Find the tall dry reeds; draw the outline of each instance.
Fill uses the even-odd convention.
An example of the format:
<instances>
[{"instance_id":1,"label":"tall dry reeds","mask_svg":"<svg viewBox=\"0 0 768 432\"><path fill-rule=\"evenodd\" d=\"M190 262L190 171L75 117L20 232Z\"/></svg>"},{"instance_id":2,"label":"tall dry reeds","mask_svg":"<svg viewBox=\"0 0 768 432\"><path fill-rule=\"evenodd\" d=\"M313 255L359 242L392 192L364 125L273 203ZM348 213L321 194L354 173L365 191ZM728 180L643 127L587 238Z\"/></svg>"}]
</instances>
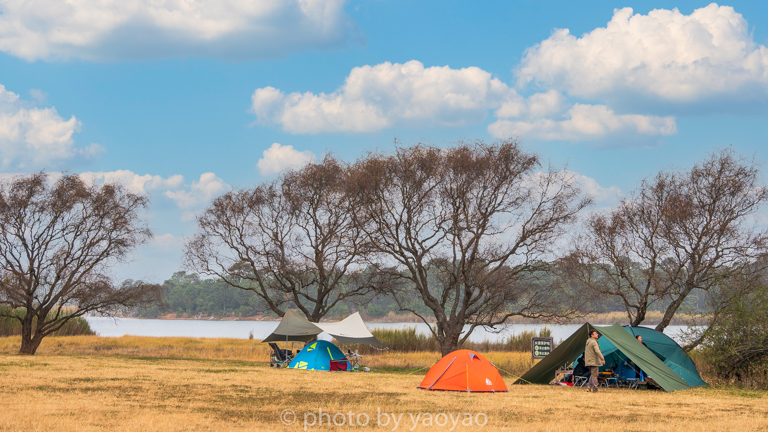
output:
<instances>
[{"instance_id":1,"label":"tall dry reeds","mask_svg":"<svg viewBox=\"0 0 768 432\"><path fill-rule=\"evenodd\" d=\"M430 335L422 334L417 332L415 327L406 327L401 329L375 329L371 332L383 345L393 351L400 352L417 352L424 351L431 352L440 351L438 342ZM366 344L365 348L370 348Z\"/></svg>"},{"instance_id":2,"label":"tall dry reeds","mask_svg":"<svg viewBox=\"0 0 768 432\"><path fill-rule=\"evenodd\" d=\"M373 329L372 334L389 350L395 352L440 352L439 344L431 335L418 333L414 327L407 327L400 329ZM486 340L482 342L475 342L467 341L462 345L462 349L468 349L480 352L531 352L531 337L551 337L551 331L547 328L543 328L538 334L533 331L526 331L511 335L504 340L496 342ZM359 354L370 354L379 352L383 349L367 345L357 347ZM341 345L338 341L334 340L334 344Z\"/></svg>"},{"instance_id":3,"label":"tall dry reeds","mask_svg":"<svg viewBox=\"0 0 768 432\"><path fill-rule=\"evenodd\" d=\"M56 336L67 336L90 335L95 335L86 320L80 317L77 317L70 320L58 330L51 335ZM0 336L14 336L21 335L21 324L19 320L11 317L6 316L0 318ZM13 315L23 317L26 311L22 309L13 310L7 307L0 307L0 313Z\"/></svg>"}]
</instances>

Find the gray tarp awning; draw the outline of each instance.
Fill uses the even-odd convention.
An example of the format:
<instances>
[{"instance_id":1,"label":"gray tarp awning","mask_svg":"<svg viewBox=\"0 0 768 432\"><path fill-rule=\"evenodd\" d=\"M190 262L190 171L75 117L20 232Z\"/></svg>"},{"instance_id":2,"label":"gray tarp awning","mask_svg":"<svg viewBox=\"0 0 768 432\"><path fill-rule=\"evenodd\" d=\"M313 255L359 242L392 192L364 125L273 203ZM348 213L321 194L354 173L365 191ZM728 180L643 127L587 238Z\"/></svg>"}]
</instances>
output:
<instances>
[{"instance_id":1,"label":"gray tarp awning","mask_svg":"<svg viewBox=\"0 0 768 432\"><path fill-rule=\"evenodd\" d=\"M288 341L306 342L311 340L323 331L296 311L288 309L275 330L266 338L261 342Z\"/></svg>"},{"instance_id":2,"label":"gray tarp awning","mask_svg":"<svg viewBox=\"0 0 768 432\"><path fill-rule=\"evenodd\" d=\"M307 342L324 331L343 343L362 343L383 346L369 331L358 312L338 322L312 323L296 311L288 310L275 330L263 342L286 341L294 341Z\"/></svg>"}]
</instances>

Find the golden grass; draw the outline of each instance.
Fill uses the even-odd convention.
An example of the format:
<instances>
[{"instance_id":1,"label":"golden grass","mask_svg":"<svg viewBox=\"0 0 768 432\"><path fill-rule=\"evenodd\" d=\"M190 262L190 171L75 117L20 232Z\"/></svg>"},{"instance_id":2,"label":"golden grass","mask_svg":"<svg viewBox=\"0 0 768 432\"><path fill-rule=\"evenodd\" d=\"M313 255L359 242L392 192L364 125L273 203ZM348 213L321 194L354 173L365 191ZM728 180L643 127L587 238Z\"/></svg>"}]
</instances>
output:
<instances>
[{"instance_id":1,"label":"golden grass","mask_svg":"<svg viewBox=\"0 0 768 432\"><path fill-rule=\"evenodd\" d=\"M67 337L49 337L44 339L37 352L38 355L86 355L109 356L113 355L143 357L214 359L223 359L253 361L262 361L269 358L270 347L255 340L239 339L216 339L173 337L145 337L133 336L111 337L87 336L69 336ZM16 354L20 346L20 337L0 337L0 354Z\"/></svg>"},{"instance_id":2,"label":"golden grass","mask_svg":"<svg viewBox=\"0 0 768 432\"><path fill-rule=\"evenodd\" d=\"M671 393L652 391L609 390L590 395L582 389L541 386L511 385L512 379L505 378L510 389L509 393L477 394L417 390L424 373L382 372L376 370L413 368L436 361L437 353L386 354L366 357L374 373L336 373L273 369L266 366L268 350L253 341L228 339L63 337L46 339L38 355L30 358L13 354L18 347L17 338L0 338L0 374L3 383L0 398L0 431L262 431L301 431L305 413L328 412L350 414L368 413L372 425L376 423L377 411L404 414L398 431L451 430L451 423L444 427L419 425L413 428L409 414L428 413L456 413L486 414L488 424L481 430L570 431L747 431L768 429L768 393L740 390L730 387L707 388ZM488 353L490 361L526 363L528 354ZM299 416L296 424L284 425L278 420L283 409L291 409ZM392 422L387 428L310 427L306 430L393 430ZM476 427L464 427L459 423L455 431L478 431Z\"/></svg>"},{"instance_id":3,"label":"golden grass","mask_svg":"<svg viewBox=\"0 0 768 432\"><path fill-rule=\"evenodd\" d=\"M145 337L133 336L111 337L87 336L72 336L68 337L51 337L44 339L36 355L73 356L111 356L148 357L178 359L215 359L257 362L261 364L268 363L271 350L268 345L257 340L172 337ZM401 353L385 350L372 355L365 355L362 364L378 370L392 372L411 372L415 370L430 367L442 357L436 352L415 352ZM516 376L523 374L530 366L530 353L504 352L492 352L483 354L492 362L502 369ZM0 354L17 354L21 338L17 337L0 337ZM288 344L288 348L296 352L302 348L302 343ZM285 343L280 343L280 347L285 347Z\"/></svg>"}]
</instances>

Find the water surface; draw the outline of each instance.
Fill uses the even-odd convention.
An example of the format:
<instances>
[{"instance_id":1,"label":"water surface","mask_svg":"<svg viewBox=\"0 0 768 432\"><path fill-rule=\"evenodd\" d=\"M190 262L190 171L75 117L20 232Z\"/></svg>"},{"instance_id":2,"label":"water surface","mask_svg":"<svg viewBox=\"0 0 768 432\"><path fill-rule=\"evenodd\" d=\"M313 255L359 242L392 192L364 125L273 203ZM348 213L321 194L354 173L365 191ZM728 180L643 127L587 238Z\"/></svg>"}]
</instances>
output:
<instances>
[{"instance_id":1,"label":"water surface","mask_svg":"<svg viewBox=\"0 0 768 432\"><path fill-rule=\"evenodd\" d=\"M86 319L91 327L98 335L106 337L117 337L125 335L163 337L240 338L247 339L252 332L254 339L264 339L278 326L278 321L230 321L208 320L170 320L123 318L87 317ZM558 342L565 339L582 325L508 324L499 327L497 331L476 328L470 336L469 340L475 342L490 341L495 342L504 340L511 335L527 331L538 332L545 327L551 330L552 336ZM423 323L367 323L369 329L384 328L389 329L416 328L418 333L429 334L429 327ZM664 333L677 340L681 332L688 327L682 326L669 326ZM320 338L329 340L330 336L323 333Z\"/></svg>"}]
</instances>

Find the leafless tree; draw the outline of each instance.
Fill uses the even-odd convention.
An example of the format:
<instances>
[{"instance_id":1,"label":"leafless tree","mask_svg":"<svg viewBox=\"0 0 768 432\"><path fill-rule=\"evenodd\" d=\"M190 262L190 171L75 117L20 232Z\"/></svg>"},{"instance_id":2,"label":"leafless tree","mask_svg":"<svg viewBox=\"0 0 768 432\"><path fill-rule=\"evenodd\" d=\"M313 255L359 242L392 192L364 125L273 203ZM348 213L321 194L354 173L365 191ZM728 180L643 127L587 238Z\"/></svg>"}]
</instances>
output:
<instances>
[{"instance_id":1,"label":"leafless tree","mask_svg":"<svg viewBox=\"0 0 768 432\"><path fill-rule=\"evenodd\" d=\"M288 303L292 303L302 311L309 320L317 322L336 305L345 300L358 298L371 292L370 285L357 280L363 273L358 270L364 248L363 237L354 222L352 204L346 187L347 169L335 158L328 156L318 163L312 163L299 170L287 173L276 181L257 186L253 189L234 191L217 198L198 219L198 232L186 245L186 264L191 270L218 277L235 287L252 291L264 300L267 306L278 315L283 316Z\"/></svg>"},{"instance_id":2,"label":"leafless tree","mask_svg":"<svg viewBox=\"0 0 768 432\"><path fill-rule=\"evenodd\" d=\"M110 265L124 258L134 248L151 238L151 233L139 217L147 204L146 198L126 192L120 185L86 185L77 175L64 175L52 183L44 172L32 175L15 177L0 184L0 305L10 307L0 314L21 321L22 335L20 354L34 354L44 338L57 330L70 320L92 311L109 312L120 306L132 307L156 299L160 289L157 285L137 284L121 287L115 286L107 273ZM23 309L19 314L13 309Z\"/></svg>"},{"instance_id":3,"label":"leafless tree","mask_svg":"<svg viewBox=\"0 0 768 432\"><path fill-rule=\"evenodd\" d=\"M417 299L433 312L436 322L431 329L444 355L457 349L478 326L492 327L503 323L511 316L549 318L567 315L573 311L557 288L534 280L548 268L547 260L555 243L591 199L580 198L580 192L564 171L534 172L540 166L538 157L521 150L515 141L507 141L494 144L462 144L445 150L425 145L398 149L394 155L368 155L354 166L350 185L357 199L356 214L360 226L365 232L381 272L380 288L393 295L401 309L414 313L427 323L429 319L412 306Z\"/></svg>"},{"instance_id":4,"label":"leafless tree","mask_svg":"<svg viewBox=\"0 0 768 432\"><path fill-rule=\"evenodd\" d=\"M713 155L686 172L662 172L652 179L644 181L639 189L617 207L606 214L595 215L588 220L586 233L568 259L571 276L598 294L619 297L624 305L631 325L638 325L645 321L648 310L660 307L664 314L656 329L663 332L694 290L717 295L708 312L711 321L717 316L717 304L725 305L731 295L741 295L732 280L750 280L750 274L761 270L756 264L766 245L766 235L758 229L752 217L768 199L768 189L759 185L759 171L754 161L738 157L730 148ZM693 348L698 342L694 341L687 349Z\"/></svg>"}]
</instances>

